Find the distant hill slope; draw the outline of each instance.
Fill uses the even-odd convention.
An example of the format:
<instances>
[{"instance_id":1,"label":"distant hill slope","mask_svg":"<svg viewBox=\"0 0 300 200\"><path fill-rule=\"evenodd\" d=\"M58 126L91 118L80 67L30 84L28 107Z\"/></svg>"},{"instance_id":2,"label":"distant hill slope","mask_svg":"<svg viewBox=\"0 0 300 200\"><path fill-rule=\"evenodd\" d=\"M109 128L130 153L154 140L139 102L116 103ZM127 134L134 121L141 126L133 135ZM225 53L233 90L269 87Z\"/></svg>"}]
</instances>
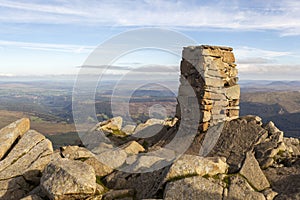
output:
<instances>
[{"instance_id":1,"label":"distant hill slope","mask_svg":"<svg viewBox=\"0 0 300 200\"><path fill-rule=\"evenodd\" d=\"M260 108L259 103L264 104L270 106L275 106L280 107L284 110L290 113L295 113L300 112L300 92L298 91L288 91L280 92L282 91L274 92L251 92L244 93L243 90L241 96L242 102L244 102L257 103Z\"/></svg>"},{"instance_id":2,"label":"distant hill slope","mask_svg":"<svg viewBox=\"0 0 300 200\"><path fill-rule=\"evenodd\" d=\"M250 114L255 115L261 116L263 118L264 122L273 121L279 128L285 132L287 136L300 137L300 91L287 91L283 92L279 91L275 92L242 92L241 98L241 102L240 107L241 107L240 114L241 116Z\"/></svg>"}]
</instances>

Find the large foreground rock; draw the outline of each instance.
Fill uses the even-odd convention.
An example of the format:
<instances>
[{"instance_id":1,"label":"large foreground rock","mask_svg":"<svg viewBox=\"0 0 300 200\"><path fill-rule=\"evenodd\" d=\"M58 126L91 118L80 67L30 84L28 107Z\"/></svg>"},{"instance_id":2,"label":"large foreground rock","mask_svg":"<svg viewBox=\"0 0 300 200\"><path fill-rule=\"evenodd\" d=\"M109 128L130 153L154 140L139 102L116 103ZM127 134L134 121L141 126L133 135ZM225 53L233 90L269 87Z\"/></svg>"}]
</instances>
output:
<instances>
[{"instance_id":1,"label":"large foreground rock","mask_svg":"<svg viewBox=\"0 0 300 200\"><path fill-rule=\"evenodd\" d=\"M217 183L215 183L202 177L198 176L193 176L195 177L191 177L168 183L165 189L164 198L166 200L184 200L182 199L189 200L222 200L223 198L223 187Z\"/></svg>"},{"instance_id":2,"label":"large foreground rock","mask_svg":"<svg viewBox=\"0 0 300 200\"><path fill-rule=\"evenodd\" d=\"M246 156L246 152L247 152L253 149L255 144L259 141L262 135L267 134L267 130L263 129L261 125L261 120L259 117L251 116L246 116L231 121L225 122L224 127L216 144L212 150L208 155L212 157L215 156L225 157L229 166L229 173L236 173L241 167L244 160Z\"/></svg>"},{"instance_id":3,"label":"large foreground rock","mask_svg":"<svg viewBox=\"0 0 300 200\"><path fill-rule=\"evenodd\" d=\"M182 155L178 160L173 163L167 175L166 180L167 181L178 178L182 177L186 177L196 175L202 176L207 175L211 176L219 174L223 174L227 172L228 168L225 158L213 157L203 157L191 155Z\"/></svg>"},{"instance_id":4,"label":"large foreground rock","mask_svg":"<svg viewBox=\"0 0 300 200\"><path fill-rule=\"evenodd\" d=\"M97 176L101 177L110 174L113 170L113 168L99 161L93 153L87 149L83 147L75 146L66 146L60 148L62 156L65 158L71 159L74 160L78 160L82 161L87 164L93 167Z\"/></svg>"},{"instance_id":5,"label":"large foreground rock","mask_svg":"<svg viewBox=\"0 0 300 200\"><path fill-rule=\"evenodd\" d=\"M224 199L225 200L254 200L252 199L259 200L265 200L265 198L263 194L255 191L254 190L247 182L245 179L238 175L234 175L230 177L229 178L229 185L227 194Z\"/></svg>"},{"instance_id":6,"label":"large foreground rock","mask_svg":"<svg viewBox=\"0 0 300 200\"><path fill-rule=\"evenodd\" d=\"M128 173L120 171L113 172L113 173L105 177L104 182L104 183L109 189L120 190L127 189L133 189L136 195L135 198L138 199L149 199L156 198L159 191L162 188L164 179L168 171L168 167L165 168L156 171L144 173Z\"/></svg>"},{"instance_id":7,"label":"large foreground rock","mask_svg":"<svg viewBox=\"0 0 300 200\"><path fill-rule=\"evenodd\" d=\"M30 126L30 122L28 118L23 118L11 124L0 130L0 160L5 156L8 151L12 146L16 140L29 130Z\"/></svg>"},{"instance_id":8,"label":"large foreground rock","mask_svg":"<svg viewBox=\"0 0 300 200\"><path fill-rule=\"evenodd\" d=\"M82 199L86 198L95 194L96 190L96 177L94 169L90 166L80 161L76 161L67 159L60 159L50 163L45 169L41 181L41 186L44 191L51 200L57 200Z\"/></svg>"},{"instance_id":9,"label":"large foreground rock","mask_svg":"<svg viewBox=\"0 0 300 200\"><path fill-rule=\"evenodd\" d=\"M270 185L267 179L261 169L258 162L257 161L254 156L253 153L248 152L246 155L246 158L244 162L243 166L240 171L240 174L244 176L248 181L256 190L261 191L269 187L270 187Z\"/></svg>"},{"instance_id":10,"label":"large foreground rock","mask_svg":"<svg viewBox=\"0 0 300 200\"><path fill-rule=\"evenodd\" d=\"M32 189L40 183L41 174L47 164L50 162L53 151L51 142L38 132L32 130L28 130L23 136L5 158L4 160L0 161L0 199L4 199L6 200L13 199L13 200L22 198Z\"/></svg>"}]
</instances>

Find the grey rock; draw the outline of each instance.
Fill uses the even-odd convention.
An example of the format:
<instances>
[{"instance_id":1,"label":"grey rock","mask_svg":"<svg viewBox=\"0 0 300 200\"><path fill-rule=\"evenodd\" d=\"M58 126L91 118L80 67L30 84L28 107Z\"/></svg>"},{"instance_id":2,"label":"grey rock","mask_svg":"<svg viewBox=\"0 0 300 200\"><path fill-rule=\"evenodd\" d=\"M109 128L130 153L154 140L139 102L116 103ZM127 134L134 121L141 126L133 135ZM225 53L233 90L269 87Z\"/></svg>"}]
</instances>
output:
<instances>
[{"instance_id":1,"label":"grey rock","mask_svg":"<svg viewBox=\"0 0 300 200\"><path fill-rule=\"evenodd\" d=\"M16 177L6 180L0 180L0 199L3 200L13 200L20 199L26 196L29 191L30 191L31 187L32 186L28 183L26 181L22 176L18 176L20 177Z\"/></svg>"},{"instance_id":2,"label":"grey rock","mask_svg":"<svg viewBox=\"0 0 300 200\"><path fill-rule=\"evenodd\" d=\"M299 200L300 198L300 159L298 158L296 162L293 163L291 167L269 168L265 170L264 169L264 173L270 182L273 191L278 193L278 195L273 199L280 200Z\"/></svg>"},{"instance_id":3,"label":"grey rock","mask_svg":"<svg viewBox=\"0 0 300 200\"><path fill-rule=\"evenodd\" d=\"M42 200L42 198L37 195L30 195L28 196L27 196L21 199L22 200Z\"/></svg>"},{"instance_id":4,"label":"grey rock","mask_svg":"<svg viewBox=\"0 0 300 200\"><path fill-rule=\"evenodd\" d=\"M300 156L300 148L299 139L295 138L286 138L286 136L283 140L287 151L292 155L295 156Z\"/></svg>"},{"instance_id":5,"label":"grey rock","mask_svg":"<svg viewBox=\"0 0 300 200\"><path fill-rule=\"evenodd\" d=\"M182 177L186 177L196 175L202 176L207 175L211 176L219 174L226 173L228 169L228 166L226 162L225 158L211 157L203 157L192 155L188 155L184 154L177 160L173 163L167 175L166 180L167 181L178 178Z\"/></svg>"},{"instance_id":6,"label":"grey rock","mask_svg":"<svg viewBox=\"0 0 300 200\"><path fill-rule=\"evenodd\" d=\"M131 125L127 125L125 126L120 130L122 131L127 135L132 135L133 134L136 127L137 126Z\"/></svg>"},{"instance_id":7,"label":"grey rock","mask_svg":"<svg viewBox=\"0 0 300 200\"><path fill-rule=\"evenodd\" d=\"M120 147L122 149L129 155L134 155L145 151L144 147L135 141L130 141L132 142L129 142L125 144Z\"/></svg>"},{"instance_id":8,"label":"grey rock","mask_svg":"<svg viewBox=\"0 0 300 200\"><path fill-rule=\"evenodd\" d=\"M85 159L95 156L87 149L82 147L76 146L63 146L65 147L61 147L60 150L63 157L66 158L76 160Z\"/></svg>"},{"instance_id":9,"label":"grey rock","mask_svg":"<svg viewBox=\"0 0 300 200\"><path fill-rule=\"evenodd\" d=\"M113 172L113 173L105 177L104 182L104 183L108 188L116 190L130 189L134 190L136 195L135 198L138 199L157 198L157 195L160 189L162 188L164 179L168 171L167 167L164 168L156 171L143 173L128 173L120 171Z\"/></svg>"},{"instance_id":10,"label":"grey rock","mask_svg":"<svg viewBox=\"0 0 300 200\"><path fill-rule=\"evenodd\" d=\"M107 175L113 172L113 168L102 163L95 157L91 157L86 160L83 162L91 166L95 170L95 174L100 177L106 176Z\"/></svg>"},{"instance_id":11,"label":"grey rock","mask_svg":"<svg viewBox=\"0 0 300 200\"><path fill-rule=\"evenodd\" d=\"M51 160L51 155L53 151L51 142L38 132L30 130L31 131L26 132L10 152L5 158L4 160L0 161L0 198L7 199L19 199L23 197L32 189L40 183L40 178L41 174L45 167Z\"/></svg>"},{"instance_id":12,"label":"grey rock","mask_svg":"<svg viewBox=\"0 0 300 200\"><path fill-rule=\"evenodd\" d=\"M247 182L245 179L238 175L235 175L230 177L230 181L228 189L228 192L224 199L225 200L251 200L255 199L260 200L265 200L265 198L263 194L255 191L251 187Z\"/></svg>"},{"instance_id":13,"label":"grey rock","mask_svg":"<svg viewBox=\"0 0 300 200\"><path fill-rule=\"evenodd\" d=\"M267 200L273 200L278 194L278 193L274 191L270 188L268 189L267 189L261 192L264 194L264 195L266 199Z\"/></svg>"},{"instance_id":14,"label":"grey rock","mask_svg":"<svg viewBox=\"0 0 300 200\"><path fill-rule=\"evenodd\" d=\"M102 163L113 169L115 169L123 165L123 164L126 160L127 156L127 153L122 149L115 148L115 149L108 150L103 152L99 154L95 154L95 157Z\"/></svg>"},{"instance_id":15,"label":"grey rock","mask_svg":"<svg viewBox=\"0 0 300 200\"><path fill-rule=\"evenodd\" d=\"M227 87L225 89L225 94L228 99L239 99L240 97L240 86L238 85L233 85L235 86Z\"/></svg>"},{"instance_id":16,"label":"grey rock","mask_svg":"<svg viewBox=\"0 0 300 200\"><path fill-rule=\"evenodd\" d=\"M195 177L191 177L172 182L167 183L164 194L164 199L167 200L183 200L181 199L190 200L222 200L223 198L223 187L220 185L204 178L199 176L193 176Z\"/></svg>"},{"instance_id":17,"label":"grey rock","mask_svg":"<svg viewBox=\"0 0 300 200\"><path fill-rule=\"evenodd\" d=\"M212 150L207 155L211 157L215 156L224 157L227 159L227 164L229 164L229 173L236 173L241 167L244 160L246 156L246 152L247 152L253 149L255 144L259 141L260 137L266 133L267 131L261 127L261 121L254 116L246 116L230 121L224 122L224 127L215 145Z\"/></svg>"},{"instance_id":18,"label":"grey rock","mask_svg":"<svg viewBox=\"0 0 300 200\"><path fill-rule=\"evenodd\" d=\"M273 157L279 153L280 151L284 151L286 150L286 146L283 142L283 132L282 132L275 126L273 122L269 122L264 128L268 131L268 135L261 138L261 141L256 145L254 149L255 153L255 156L260 165L262 169L265 169L273 165L274 161Z\"/></svg>"},{"instance_id":19,"label":"grey rock","mask_svg":"<svg viewBox=\"0 0 300 200\"><path fill-rule=\"evenodd\" d=\"M110 200L119 199L123 198L121 199L128 197L126 198L134 197L134 190L130 189L126 189L122 190L113 190L109 191L103 195L103 200Z\"/></svg>"},{"instance_id":20,"label":"grey rock","mask_svg":"<svg viewBox=\"0 0 300 200\"><path fill-rule=\"evenodd\" d=\"M115 131L120 131L122 127L123 120L122 117L118 116L119 117L115 117L105 121L101 122L98 124L99 128L97 129L101 130L100 129L107 132L113 133Z\"/></svg>"},{"instance_id":21,"label":"grey rock","mask_svg":"<svg viewBox=\"0 0 300 200\"><path fill-rule=\"evenodd\" d=\"M252 153L249 152L246 154L246 158L242 167L240 171L240 174L243 175L252 186L259 191L261 191L271 186L270 185L270 184L262 171L259 165L259 164Z\"/></svg>"},{"instance_id":22,"label":"grey rock","mask_svg":"<svg viewBox=\"0 0 300 200\"><path fill-rule=\"evenodd\" d=\"M48 164L43 173L41 180L41 186L46 195L51 199L60 200L76 199L85 198L89 196L94 195L96 191L96 177L94 169L90 166L80 161L76 161L63 158L59 160L54 161Z\"/></svg>"},{"instance_id":23,"label":"grey rock","mask_svg":"<svg viewBox=\"0 0 300 200\"><path fill-rule=\"evenodd\" d=\"M11 149L11 148L15 141L19 138L25 133L29 130L30 126L30 122L28 118L24 118L14 122L0 130L0 161L6 155L8 150Z\"/></svg>"}]
</instances>

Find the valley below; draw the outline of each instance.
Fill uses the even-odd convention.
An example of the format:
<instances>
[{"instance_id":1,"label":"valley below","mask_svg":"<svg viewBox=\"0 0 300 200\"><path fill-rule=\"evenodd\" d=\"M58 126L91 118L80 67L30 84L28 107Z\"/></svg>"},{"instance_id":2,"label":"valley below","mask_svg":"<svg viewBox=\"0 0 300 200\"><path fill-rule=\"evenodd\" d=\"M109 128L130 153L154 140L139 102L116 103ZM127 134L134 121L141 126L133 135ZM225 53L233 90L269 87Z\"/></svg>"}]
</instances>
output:
<instances>
[{"instance_id":1,"label":"valley below","mask_svg":"<svg viewBox=\"0 0 300 200\"><path fill-rule=\"evenodd\" d=\"M55 148L69 144L80 144L80 139L77 133L73 118L72 109L72 97L73 81L25 81L23 82L11 81L0 82L0 128L23 117L30 118L32 128L42 133L52 141ZM84 102L87 104L95 104L97 114L97 118L94 122L107 120L115 115L123 115L124 122L129 121L139 124L150 118L160 118L173 117L176 112L176 101L178 82L166 82L165 87L149 85L137 90L130 96L128 96L129 91L134 84L134 81L129 81L127 85L122 85L122 90L117 93L113 91L114 87L114 82L108 82L102 87L98 87L95 97L95 102ZM296 137L300 138L300 82L294 82L284 81L280 82L264 81L244 81L240 83L241 89L240 116L249 115L257 115L261 117L264 123L273 121L280 130L284 131L287 137ZM163 111L154 113L150 116L149 111L151 107L160 105ZM130 115L124 116L128 109Z\"/></svg>"}]
</instances>

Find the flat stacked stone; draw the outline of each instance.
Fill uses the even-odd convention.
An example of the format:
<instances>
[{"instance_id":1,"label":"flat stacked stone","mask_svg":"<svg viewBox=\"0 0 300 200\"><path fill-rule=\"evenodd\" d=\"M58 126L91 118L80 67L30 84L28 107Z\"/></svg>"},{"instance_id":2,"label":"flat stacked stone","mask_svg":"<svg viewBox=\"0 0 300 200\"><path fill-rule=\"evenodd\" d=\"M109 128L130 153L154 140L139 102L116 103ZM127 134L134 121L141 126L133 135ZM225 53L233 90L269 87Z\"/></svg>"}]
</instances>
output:
<instances>
[{"instance_id":1,"label":"flat stacked stone","mask_svg":"<svg viewBox=\"0 0 300 200\"><path fill-rule=\"evenodd\" d=\"M200 109L200 131L206 131L210 125L212 126L220 122L234 119L239 117L239 108L240 88L237 82L238 80L234 54L232 52L233 49L229 47L223 47L202 45L200 46L191 46L183 48L182 59L180 69L181 70L180 85L178 94L177 117L181 118L181 114L182 109L194 109L194 107ZM193 99L196 95L198 102L189 102L189 99ZM187 92L191 86L194 92L195 93ZM198 104L197 106L192 104Z\"/></svg>"}]
</instances>

